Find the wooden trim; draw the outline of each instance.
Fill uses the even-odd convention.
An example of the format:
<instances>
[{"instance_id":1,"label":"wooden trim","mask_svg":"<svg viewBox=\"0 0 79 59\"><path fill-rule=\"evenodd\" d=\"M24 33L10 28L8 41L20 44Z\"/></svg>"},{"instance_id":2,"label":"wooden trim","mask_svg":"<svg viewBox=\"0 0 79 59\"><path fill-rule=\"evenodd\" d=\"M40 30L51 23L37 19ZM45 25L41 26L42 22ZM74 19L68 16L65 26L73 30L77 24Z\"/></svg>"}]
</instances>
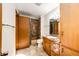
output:
<instances>
[{"instance_id":1,"label":"wooden trim","mask_svg":"<svg viewBox=\"0 0 79 59\"><path fill-rule=\"evenodd\" d=\"M75 49L68 47L64 45L60 45L66 48L74 51L78 53L79 53L79 51L75 50Z\"/></svg>"},{"instance_id":2,"label":"wooden trim","mask_svg":"<svg viewBox=\"0 0 79 59\"><path fill-rule=\"evenodd\" d=\"M32 35L31 31L32 33L31 26L31 18L29 18L29 20L30 30L29 39L30 37L29 42L29 47L31 44Z\"/></svg>"},{"instance_id":3,"label":"wooden trim","mask_svg":"<svg viewBox=\"0 0 79 59\"><path fill-rule=\"evenodd\" d=\"M16 24L15 28L16 32L15 30L16 39L15 37L16 41L15 39L16 42L15 46L17 51L18 48L19 50L19 44L16 44L19 43L19 29L18 31L19 25L19 14L17 14L17 11L15 16L16 18L16 19L15 23L16 21L15 26Z\"/></svg>"}]
</instances>

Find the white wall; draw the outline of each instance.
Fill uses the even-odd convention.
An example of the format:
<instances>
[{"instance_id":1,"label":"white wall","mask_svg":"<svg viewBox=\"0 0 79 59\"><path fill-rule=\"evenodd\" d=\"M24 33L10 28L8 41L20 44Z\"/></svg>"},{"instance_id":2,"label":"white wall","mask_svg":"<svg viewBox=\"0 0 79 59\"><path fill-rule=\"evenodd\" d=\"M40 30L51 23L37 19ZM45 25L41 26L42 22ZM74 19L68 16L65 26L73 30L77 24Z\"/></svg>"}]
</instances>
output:
<instances>
[{"instance_id":1,"label":"white wall","mask_svg":"<svg viewBox=\"0 0 79 59\"><path fill-rule=\"evenodd\" d=\"M44 25L44 16L41 16L41 17L40 21L41 19L40 23L41 27L40 26L41 30L41 39L44 34L43 30L44 32L44 27L43 29Z\"/></svg>"},{"instance_id":2,"label":"white wall","mask_svg":"<svg viewBox=\"0 0 79 59\"><path fill-rule=\"evenodd\" d=\"M44 18L51 19L56 19L60 17L60 5L58 6L50 12L44 16L46 17Z\"/></svg>"},{"instance_id":3,"label":"white wall","mask_svg":"<svg viewBox=\"0 0 79 59\"><path fill-rule=\"evenodd\" d=\"M42 16L41 17L41 39L43 36L50 35L50 19L55 19L60 17L60 7L59 6L57 7L53 10L47 14Z\"/></svg>"},{"instance_id":4,"label":"white wall","mask_svg":"<svg viewBox=\"0 0 79 59\"><path fill-rule=\"evenodd\" d=\"M41 16L41 38L44 36L49 35L49 20L46 19L45 16Z\"/></svg>"},{"instance_id":5,"label":"white wall","mask_svg":"<svg viewBox=\"0 0 79 59\"><path fill-rule=\"evenodd\" d=\"M9 56L14 55L15 55L15 27L14 29L15 25L15 5L12 3L3 3L2 6L2 24L6 24L2 26L2 52L3 52L7 51ZM9 25L11 26L6 26ZM11 27L12 26L14 27Z\"/></svg>"}]
</instances>

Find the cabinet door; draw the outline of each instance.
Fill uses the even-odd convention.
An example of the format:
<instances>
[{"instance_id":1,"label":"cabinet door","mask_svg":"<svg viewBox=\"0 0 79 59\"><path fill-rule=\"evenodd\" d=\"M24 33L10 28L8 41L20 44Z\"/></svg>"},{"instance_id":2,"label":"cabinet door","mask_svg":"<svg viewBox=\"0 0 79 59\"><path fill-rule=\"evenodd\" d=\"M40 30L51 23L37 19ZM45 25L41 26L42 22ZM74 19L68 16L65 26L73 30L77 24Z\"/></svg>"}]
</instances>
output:
<instances>
[{"instance_id":1,"label":"cabinet door","mask_svg":"<svg viewBox=\"0 0 79 59\"><path fill-rule=\"evenodd\" d=\"M0 48L1 50L1 46L2 42L1 43L2 39L2 4L0 2Z\"/></svg>"},{"instance_id":2,"label":"cabinet door","mask_svg":"<svg viewBox=\"0 0 79 59\"><path fill-rule=\"evenodd\" d=\"M54 43L54 41L52 41L51 44L51 56L59 56L60 50L59 44Z\"/></svg>"},{"instance_id":3,"label":"cabinet door","mask_svg":"<svg viewBox=\"0 0 79 59\"><path fill-rule=\"evenodd\" d=\"M46 51L49 56L51 56L51 44L47 43L46 44Z\"/></svg>"},{"instance_id":4,"label":"cabinet door","mask_svg":"<svg viewBox=\"0 0 79 59\"><path fill-rule=\"evenodd\" d=\"M46 43L45 41L46 45L46 51L49 56L51 56L51 43L50 39L47 39L46 37Z\"/></svg>"},{"instance_id":5,"label":"cabinet door","mask_svg":"<svg viewBox=\"0 0 79 59\"><path fill-rule=\"evenodd\" d=\"M79 26L78 28L79 24L79 5L77 2L76 4L74 3L70 4L72 3L65 3L67 4L64 3L60 5L60 17L61 15L60 22L60 34L61 44L68 47L69 48L73 49L74 50L79 51ZM72 53L71 54L69 53L63 55L71 55ZM63 53L66 53L68 51L70 51L70 50L66 50L66 52ZM74 55L74 54L73 53L73 55ZM77 55L78 55L78 54L77 53Z\"/></svg>"},{"instance_id":6,"label":"cabinet door","mask_svg":"<svg viewBox=\"0 0 79 59\"><path fill-rule=\"evenodd\" d=\"M45 41L46 41L44 37L43 40L43 49L46 50L45 47L46 49L46 45Z\"/></svg>"},{"instance_id":7,"label":"cabinet door","mask_svg":"<svg viewBox=\"0 0 79 59\"><path fill-rule=\"evenodd\" d=\"M79 56L79 52L75 51L72 49L65 47L61 46L60 50L61 48L60 54L61 52L61 56Z\"/></svg>"},{"instance_id":8,"label":"cabinet door","mask_svg":"<svg viewBox=\"0 0 79 59\"><path fill-rule=\"evenodd\" d=\"M43 38L43 47L45 51L48 55L51 55L51 41L48 39L44 37Z\"/></svg>"}]
</instances>

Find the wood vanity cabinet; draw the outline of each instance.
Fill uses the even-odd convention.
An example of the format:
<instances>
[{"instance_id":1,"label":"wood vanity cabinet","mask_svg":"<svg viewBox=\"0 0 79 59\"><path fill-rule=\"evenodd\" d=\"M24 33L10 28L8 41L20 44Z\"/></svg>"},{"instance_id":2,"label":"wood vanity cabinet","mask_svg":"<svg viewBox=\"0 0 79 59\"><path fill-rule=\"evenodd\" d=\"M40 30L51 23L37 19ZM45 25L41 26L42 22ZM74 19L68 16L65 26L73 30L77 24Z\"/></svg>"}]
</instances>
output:
<instances>
[{"instance_id":1,"label":"wood vanity cabinet","mask_svg":"<svg viewBox=\"0 0 79 59\"><path fill-rule=\"evenodd\" d=\"M51 46L55 43L49 39L45 37L43 37L43 48L46 53L50 56L58 56L59 54L60 53L56 53L52 50Z\"/></svg>"},{"instance_id":2,"label":"wood vanity cabinet","mask_svg":"<svg viewBox=\"0 0 79 59\"><path fill-rule=\"evenodd\" d=\"M51 55L51 41L47 38L43 37L43 47L46 52L50 57Z\"/></svg>"}]
</instances>

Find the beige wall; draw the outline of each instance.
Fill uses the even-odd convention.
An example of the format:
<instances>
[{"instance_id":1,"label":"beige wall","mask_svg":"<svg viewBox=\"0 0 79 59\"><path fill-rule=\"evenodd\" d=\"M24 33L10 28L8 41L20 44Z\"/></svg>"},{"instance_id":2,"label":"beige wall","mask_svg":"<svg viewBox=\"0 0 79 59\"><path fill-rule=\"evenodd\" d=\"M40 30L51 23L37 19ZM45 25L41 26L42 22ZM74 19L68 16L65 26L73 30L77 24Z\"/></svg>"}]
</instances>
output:
<instances>
[{"instance_id":1,"label":"beige wall","mask_svg":"<svg viewBox=\"0 0 79 59\"><path fill-rule=\"evenodd\" d=\"M11 27L12 26L16 27L15 26L15 5L12 3L13 4L9 3L11 4L7 3L3 3L2 6L2 24L6 24L2 26L2 52L5 51L3 52L8 51L8 55L15 55L15 28ZM11 26L6 26L6 25L10 25Z\"/></svg>"}]
</instances>

